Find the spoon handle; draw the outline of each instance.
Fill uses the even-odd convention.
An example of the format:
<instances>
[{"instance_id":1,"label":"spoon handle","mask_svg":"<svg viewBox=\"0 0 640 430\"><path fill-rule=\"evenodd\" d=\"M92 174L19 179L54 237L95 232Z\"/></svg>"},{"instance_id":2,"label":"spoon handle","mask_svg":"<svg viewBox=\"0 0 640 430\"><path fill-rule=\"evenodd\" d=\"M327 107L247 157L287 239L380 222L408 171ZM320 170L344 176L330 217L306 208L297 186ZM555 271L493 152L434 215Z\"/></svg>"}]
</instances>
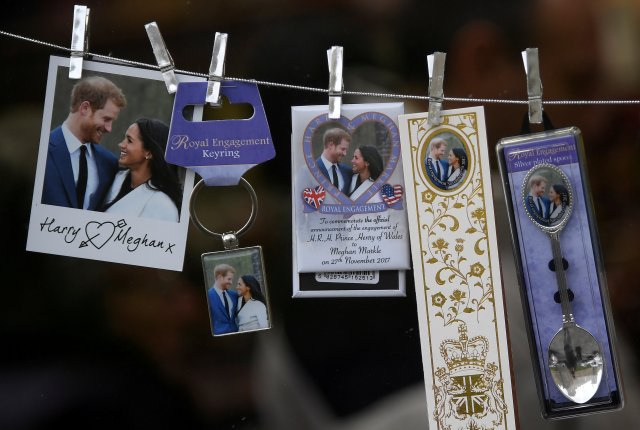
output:
<instances>
[{"instance_id":1,"label":"spoon handle","mask_svg":"<svg viewBox=\"0 0 640 430\"><path fill-rule=\"evenodd\" d=\"M567 282L563 264L561 247L559 237L559 232L549 234L552 250L555 268L555 273L559 290L561 305L563 316L563 324L570 324L575 323L572 309L569 298Z\"/></svg>"}]
</instances>

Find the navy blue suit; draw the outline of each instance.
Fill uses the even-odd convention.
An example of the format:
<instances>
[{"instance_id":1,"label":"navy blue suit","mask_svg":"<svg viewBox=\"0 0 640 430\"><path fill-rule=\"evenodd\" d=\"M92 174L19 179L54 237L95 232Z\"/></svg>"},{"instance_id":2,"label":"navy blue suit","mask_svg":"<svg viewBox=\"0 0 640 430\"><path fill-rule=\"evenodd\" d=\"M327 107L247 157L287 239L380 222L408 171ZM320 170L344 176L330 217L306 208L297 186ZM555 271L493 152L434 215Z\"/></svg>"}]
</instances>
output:
<instances>
[{"instance_id":1,"label":"navy blue suit","mask_svg":"<svg viewBox=\"0 0 640 430\"><path fill-rule=\"evenodd\" d=\"M214 335L236 332L238 331L238 327L235 318L238 299L237 292L230 290L226 290L232 317L228 315L223 302L216 291L214 287L208 288L208 300L213 327L212 327Z\"/></svg>"},{"instance_id":2,"label":"navy blue suit","mask_svg":"<svg viewBox=\"0 0 640 430\"><path fill-rule=\"evenodd\" d=\"M549 214L549 210L551 201L545 196L541 196L541 199L544 213L540 213L539 209L533 197L529 195L526 200L526 205L529 212L532 216L537 217L539 222L548 222Z\"/></svg>"},{"instance_id":3,"label":"navy blue suit","mask_svg":"<svg viewBox=\"0 0 640 430\"><path fill-rule=\"evenodd\" d=\"M438 177L437 173L432 166L431 157L427 157L425 160L425 168L427 175L433 184L439 188L446 189L446 178L449 167L448 161L440 160L436 160L440 165L441 169L440 173L440 177Z\"/></svg>"},{"instance_id":4,"label":"navy blue suit","mask_svg":"<svg viewBox=\"0 0 640 430\"><path fill-rule=\"evenodd\" d=\"M353 173L352 168L347 165L343 163L337 163L338 170L338 174L340 174L343 180L344 187L340 190L341 192L348 195L352 177ZM323 175L332 183L332 175L327 170L320 156L316 161L317 166Z\"/></svg>"},{"instance_id":5,"label":"navy blue suit","mask_svg":"<svg viewBox=\"0 0 640 430\"><path fill-rule=\"evenodd\" d=\"M51 132L48 150L41 203L45 204L73 208L82 208L81 203L77 202L75 182L71 163L71 159L61 127L58 127ZM91 144L98 174L98 186L89 202L88 210L98 210L102 204L105 195L109 188L118 169L118 162L116 156L98 144Z\"/></svg>"}]
</instances>

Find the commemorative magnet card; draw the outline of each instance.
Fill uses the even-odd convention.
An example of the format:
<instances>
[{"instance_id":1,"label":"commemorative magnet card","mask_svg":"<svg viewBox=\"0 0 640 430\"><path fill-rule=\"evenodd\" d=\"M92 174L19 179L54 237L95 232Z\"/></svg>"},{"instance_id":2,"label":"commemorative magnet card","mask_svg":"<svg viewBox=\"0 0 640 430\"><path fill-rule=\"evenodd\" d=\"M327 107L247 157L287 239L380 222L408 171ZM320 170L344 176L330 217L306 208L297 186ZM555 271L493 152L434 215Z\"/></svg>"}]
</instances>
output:
<instances>
[{"instance_id":1,"label":"commemorative magnet card","mask_svg":"<svg viewBox=\"0 0 640 430\"><path fill-rule=\"evenodd\" d=\"M498 143L497 150L510 219L514 250L518 267L537 384L544 417L561 418L620 408L623 402L621 386L615 351L614 330L586 172L581 132L575 127L503 139Z\"/></svg>"},{"instance_id":2,"label":"commemorative magnet card","mask_svg":"<svg viewBox=\"0 0 640 430\"><path fill-rule=\"evenodd\" d=\"M341 119L328 119L327 106L292 107L292 186L294 286L294 297L378 296L405 296L404 271L410 268L406 211L397 118L403 111L403 103L343 105Z\"/></svg>"},{"instance_id":3,"label":"commemorative magnet card","mask_svg":"<svg viewBox=\"0 0 640 430\"><path fill-rule=\"evenodd\" d=\"M83 65L83 79L69 80L69 58L51 57L49 67L44 111L26 250L83 258L174 270L182 270L189 218L187 194L193 185L193 174L166 161L164 155L174 97L168 95L160 72L116 65L85 61ZM180 81L190 81L197 78L179 75Z\"/></svg>"}]
</instances>

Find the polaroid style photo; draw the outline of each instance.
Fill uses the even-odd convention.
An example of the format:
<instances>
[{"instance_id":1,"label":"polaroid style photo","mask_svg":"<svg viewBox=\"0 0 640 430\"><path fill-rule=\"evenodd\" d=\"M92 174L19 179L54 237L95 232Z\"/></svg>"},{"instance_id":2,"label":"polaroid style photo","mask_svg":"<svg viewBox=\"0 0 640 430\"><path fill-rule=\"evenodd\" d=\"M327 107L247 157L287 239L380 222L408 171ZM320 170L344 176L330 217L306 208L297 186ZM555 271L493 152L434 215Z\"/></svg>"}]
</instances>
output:
<instances>
[{"instance_id":1,"label":"polaroid style photo","mask_svg":"<svg viewBox=\"0 0 640 430\"><path fill-rule=\"evenodd\" d=\"M207 253L202 255L202 260L212 334L217 336L268 329L271 327L266 281L261 246Z\"/></svg>"},{"instance_id":2,"label":"polaroid style photo","mask_svg":"<svg viewBox=\"0 0 640 430\"><path fill-rule=\"evenodd\" d=\"M84 61L81 80L69 79L69 58L51 56L50 61L27 244L27 250L52 254L173 270L182 270L189 219L188 196L193 186L193 173L166 162L164 158L174 98L167 91L160 72L118 65ZM180 81L200 80L192 77L179 76Z\"/></svg>"}]
</instances>

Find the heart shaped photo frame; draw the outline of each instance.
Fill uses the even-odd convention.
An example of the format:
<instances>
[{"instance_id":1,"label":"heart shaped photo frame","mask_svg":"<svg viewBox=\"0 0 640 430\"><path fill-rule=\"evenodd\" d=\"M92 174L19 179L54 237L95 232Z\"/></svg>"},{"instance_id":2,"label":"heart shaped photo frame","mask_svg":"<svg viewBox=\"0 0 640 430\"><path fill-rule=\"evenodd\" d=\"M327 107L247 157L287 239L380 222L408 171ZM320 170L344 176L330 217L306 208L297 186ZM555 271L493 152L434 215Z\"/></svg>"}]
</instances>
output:
<instances>
[{"instance_id":1,"label":"heart shaped photo frame","mask_svg":"<svg viewBox=\"0 0 640 430\"><path fill-rule=\"evenodd\" d=\"M304 132L303 151L306 164L317 183L340 205L360 205L384 202L380 192L398 166L400 150L400 144L398 128L391 118L379 112L366 112L357 115L350 119L344 116L337 120L329 120L327 114L318 116L309 122Z\"/></svg>"}]
</instances>

